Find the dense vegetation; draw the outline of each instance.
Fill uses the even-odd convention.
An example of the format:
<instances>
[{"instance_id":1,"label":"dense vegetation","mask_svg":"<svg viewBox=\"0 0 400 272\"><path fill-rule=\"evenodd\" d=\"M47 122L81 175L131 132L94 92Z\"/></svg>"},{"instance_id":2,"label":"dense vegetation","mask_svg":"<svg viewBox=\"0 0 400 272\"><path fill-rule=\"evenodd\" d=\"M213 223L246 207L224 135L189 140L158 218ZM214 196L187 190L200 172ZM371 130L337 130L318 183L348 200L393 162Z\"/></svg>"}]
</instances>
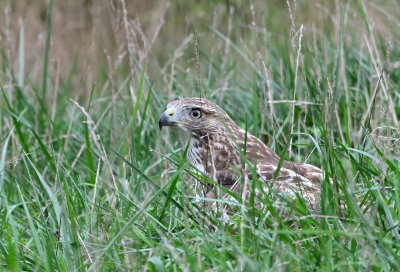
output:
<instances>
[{"instance_id":1,"label":"dense vegetation","mask_svg":"<svg viewBox=\"0 0 400 272\"><path fill-rule=\"evenodd\" d=\"M291 270L296 271L398 271L400 267L399 243L400 201L400 90L400 5L395 1L200 1L191 4L183 0L164 5L154 0L153 8L139 0L127 3L123 1L59 1L38 3L10 0L0 5L4 10L1 27L0 118L0 270L25 271L200 271L204 270L231 271ZM258 210L254 203L229 203L236 211L226 221L218 211L201 212L197 207L194 189L195 179L213 182L192 173L174 136L158 129L158 119L168 101L187 96L203 96L215 101L241 126L259 137L278 153L293 161L305 161L324 168L334 183L323 182L321 210L317 212L308 211L301 200L287 203L291 209L284 216L268 203Z\"/></svg>"}]
</instances>

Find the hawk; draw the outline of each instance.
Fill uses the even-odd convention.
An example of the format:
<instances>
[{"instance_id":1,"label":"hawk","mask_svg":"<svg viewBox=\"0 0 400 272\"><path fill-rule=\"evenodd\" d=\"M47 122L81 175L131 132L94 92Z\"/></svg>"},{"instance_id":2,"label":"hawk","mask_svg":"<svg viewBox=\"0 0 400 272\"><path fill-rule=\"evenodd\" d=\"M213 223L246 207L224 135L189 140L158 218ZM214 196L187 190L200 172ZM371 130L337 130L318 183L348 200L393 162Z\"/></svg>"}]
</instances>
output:
<instances>
[{"instance_id":1,"label":"hawk","mask_svg":"<svg viewBox=\"0 0 400 272\"><path fill-rule=\"evenodd\" d=\"M291 198L296 198L301 195L309 208L313 210L320 200L321 181L324 177L322 170L310 164L283 161L279 170L280 157L259 139L250 133L239 127L228 115L223 109L214 103L204 98L184 98L169 103L166 110L161 116L159 122L160 131L163 126L171 126L176 132L184 151L187 146L187 159L197 171L202 172L227 189L235 193L244 192L243 184L250 184L255 173L259 180L265 181L264 190L268 191L272 189L279 194Z\"/></svg>"}]
</instances>

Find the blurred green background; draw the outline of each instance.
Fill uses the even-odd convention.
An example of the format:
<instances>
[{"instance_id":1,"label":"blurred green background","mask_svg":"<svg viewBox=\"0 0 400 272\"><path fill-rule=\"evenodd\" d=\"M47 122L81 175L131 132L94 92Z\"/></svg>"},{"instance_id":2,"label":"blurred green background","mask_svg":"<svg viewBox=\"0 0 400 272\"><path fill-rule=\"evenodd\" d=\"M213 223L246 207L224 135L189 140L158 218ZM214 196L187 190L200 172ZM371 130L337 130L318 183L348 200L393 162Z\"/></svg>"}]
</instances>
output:
<instances>
[{"instance_id":1,"label":"blurred green background","mask_svg":"<svg viewBox=\"0 0 400 272\"><path fill-rule=\"evenodd\" d=\"M102 70L113 69L126 69L129 65L129 56L136 57L139 62L147 61L153 84L160 88L166 90L164 75L160 73L160 68L169 69L168 65L172 58L180 59L179 68L196 73L193 35L196 29L200 47L210 59L224 55L225 41L213 31L217 30L244 49L246 54L250 59L255 60L259 50L268 66L268 58L284 56L272 56L276 47L287 47L287 43L297 46L296 33L303 23L305 43L312 40L338 42L338 36L341 11L346 11L346 45L355 45L366 37L367 30L358 6L364 7L375 34L398 47L399 32L393 30L399 27L399 6L396 0L364 1L282 1L278 0L260 1L187 1L181 0L173 1L124 1L86 0L84 1L54 1L52 13L50 63L53 76L65 82L71 69L74 68L80 76L72 78L74 92L81 94L87 92L93 82L97 80ZM47 1L5 0L0 3L3 13L0 17L1 31L0 45L10 64L7 70L18 70L18 45L21 20L25 27L25 69L27 77L33 80L41 79L42 56L45 50ZM208 69L205 63L200 67L204 72ZM127 47L130 39L131 53ZM200 62L208 63L202 56ZM126 9L122 10L124 2ZM189 41L183 42L189 37Z\"/></svg>"}]
</instances>

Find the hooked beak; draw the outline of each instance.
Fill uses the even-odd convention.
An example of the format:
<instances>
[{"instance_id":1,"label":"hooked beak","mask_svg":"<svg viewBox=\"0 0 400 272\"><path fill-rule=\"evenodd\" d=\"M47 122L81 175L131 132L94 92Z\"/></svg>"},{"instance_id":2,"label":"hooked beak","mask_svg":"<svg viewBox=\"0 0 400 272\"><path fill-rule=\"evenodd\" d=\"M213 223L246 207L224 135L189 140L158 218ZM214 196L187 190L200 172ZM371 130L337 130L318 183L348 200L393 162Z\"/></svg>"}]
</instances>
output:
<instances>
[{"instance_id":1,"label":"hooked beak","mask_svg":"<svg viewBox=\"0 0 400 272\"><path fill-rule=\"evenodd\" d=\"M174 113L172 108L169 108L162 114L159 120L159 128L161 132L163 126L171 126L175 124L175 122L171 120L171 117L173 117Z\"/></svg>"}]
</instances>

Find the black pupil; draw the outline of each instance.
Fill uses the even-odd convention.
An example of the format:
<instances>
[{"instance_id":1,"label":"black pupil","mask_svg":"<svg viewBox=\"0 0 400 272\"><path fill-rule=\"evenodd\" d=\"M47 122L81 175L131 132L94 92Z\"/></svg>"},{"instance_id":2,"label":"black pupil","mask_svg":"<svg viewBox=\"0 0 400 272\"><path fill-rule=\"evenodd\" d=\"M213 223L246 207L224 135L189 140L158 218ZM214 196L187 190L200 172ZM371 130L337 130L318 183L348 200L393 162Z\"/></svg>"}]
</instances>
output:
<instances>
[{"instance_id":1,"label":"black pupil","mask_svg":"<svg viewBox=\"0 0 400 272\"><path fill-rule=\"evenodd\" d=\"M195 118L199 117L200 113L198 110L196 110L192 112L192 116Z\"/></svg>"}]
</instances>

